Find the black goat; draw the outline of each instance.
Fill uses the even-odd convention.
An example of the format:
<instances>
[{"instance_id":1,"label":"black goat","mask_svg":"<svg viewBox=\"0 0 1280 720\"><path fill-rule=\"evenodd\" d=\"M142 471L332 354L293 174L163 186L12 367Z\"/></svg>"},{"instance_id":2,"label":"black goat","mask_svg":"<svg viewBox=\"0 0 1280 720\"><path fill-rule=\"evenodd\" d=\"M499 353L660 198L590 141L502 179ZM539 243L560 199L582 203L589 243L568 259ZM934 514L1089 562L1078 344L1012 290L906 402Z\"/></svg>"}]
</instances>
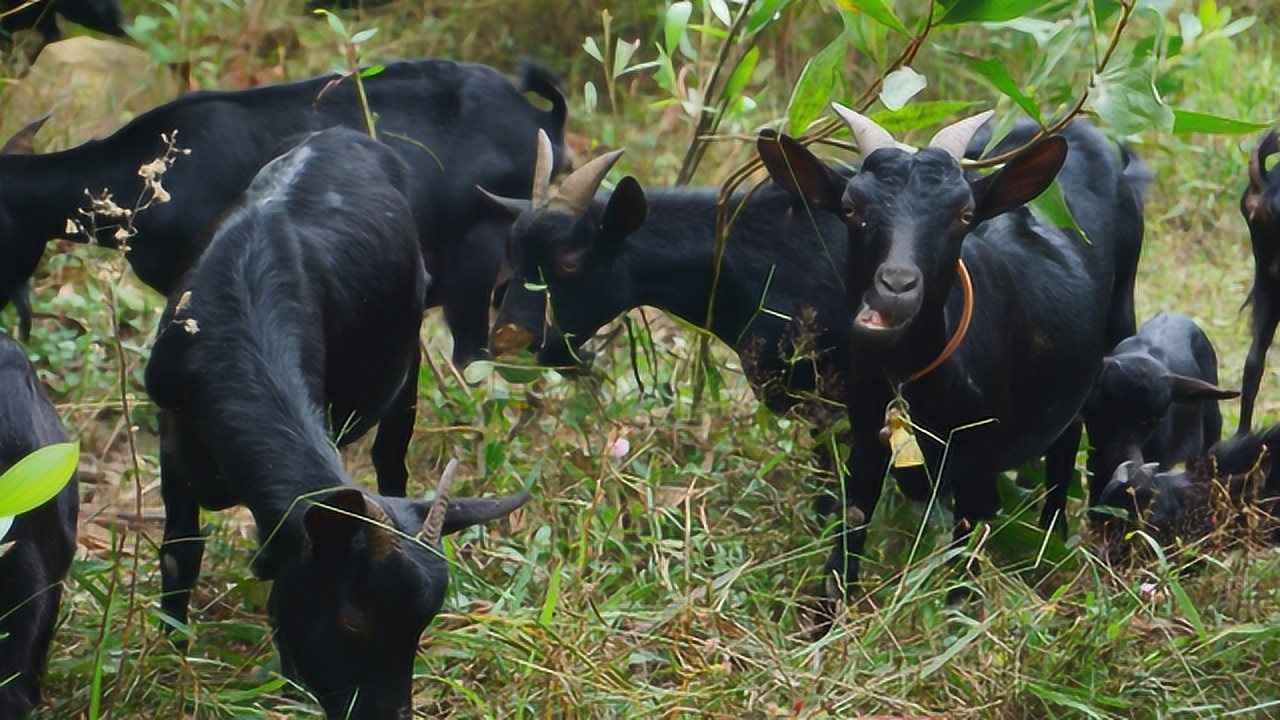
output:
<instances>
[{"instance_id":1,"label":"black goat","mask_svg":"<svg viewBox=\"0 0 1280 720\"><path fill-rule=\"evenodd\" d=\"M172 294L145 374L148 391L162 410L161 466L166 522L161 558L164 612L185 623L189 595L198 575L203 545L198 523L198 508L220 509L239 504L252 511L263 546L254 563L255 574L274 580L268 607L285 673L309 687L332 718L395 718L407 716L413 659L421 632L441 607L449 572L437 545L441 522L446 533L505 515L528 499L528 494L495 500L453 500L442 517L428 519L433 503L393 497L404 492L404 454L412 429L423 300L428 279L420 258L408 196L409 170L393 151L352 130L337 128L313 134L259 171L242 200L218 222L209 242ZM354 439L381 420L373 452L381 496L351 485L334 446Z\"/></svg>"},{"instance_id":2,"label":"black goat","mask_svg":"<svg viewBox=\"0 0 1280 720\"><path fill-rule=\"evenodd\" d=\"M901 148L885 130L859 114L838 106L864 156L860 167L848 182L834 176L813 154L791 138L762 138L757 146L775 182L791 187L817 207L844 217L849 239L847 290L853 311L849 370L845 380L853 439L845 488L848 511L826 569L848 590L856 580L868 529L893 454L880 439L891 426L885 416L906 414L940 438L961 427L946 447L922 438L923 468L955 502L955 542L965 539L974 520L992 517L998 509L997 473L1045 454L1049 493L1041 522L1061 525L1070 471L1080 440L1079 413L1097 375L1106 350L1134 331L1132 292L1142 233L1141 199L1125 178L1119 153L1091 126L1081 121L1019 153L997 172L984 177L966 176L957 162L989 113L947 127L917 154ZM1038 221L1023 207L1057 177L1089 240ZM898 481L909 496L922 497L929 489L927 482L905 483Z\"/></svg>"},{"instance_id":3,"label":"black goat","mask_svg":"<svg viewBox=\"0 0 1280 720\"><path fill-rule=\"evenodd\" d=\"M1244 434L1250 431L1255 404L1266 362L1266 357L1280 319L1280 166L1267 170L1266 159L1280 151L1280 142L1276 129L1272 129L1260 140L1251 157L1249 167L1249 186L1241 198L1241 211L1249 227L1255 266L1254 282L1245 303L1252 303L1252 339L1243 372L1241 410L1237 433Z\"/></svg>"},{"instance_id":4,"label":"black goat","mask_svg":"<svg viewBox=\"0 0 1280 720\"><path fill-rule=\"evenodd\" d=\"M1277 514L1277 501L1280 497L1280 470L1275 467L1274 454L1280 446L1280 426L1272 426L1264 430L1236 435L1220 440L1201 456L1189 461L1184 469L1159 471L1155 463L1122 462L1102 492L1099 505L1121 511L1127 522L1115 523L1113 517L1101 516L1104 538L1115 543L1131 527L1144 527L1164 545L1194 542L1227 525L1247 506L1253 506L1274 518ZM1270 535L1272 542L1280 541L1280 533L1272 526Z\"/></svg>"},{"instance_id":5,"label":"black goat","mask_svg":"<svg viewBox=\"0 0 1280 720\"><path fill-rule=\"evenodd\" d=\"M1189 318L1179 313L1162 312L1145 323L1136 334L1121 341L1103 361L1102 370L1085 409L1090 444L1089 475L1099 480L1090 483L1091 490L1100 492L1122 461L1155 461L1163 470L1202 456L1221 436L1222 419L1217 401L1237 397L1240 392L1218 388L1217 355L1206 334Z\"/></svg>"},{"instance_id":6,"label":"black goat","mask_svg":"<svg viewBox=\"0 0 1280 720\"><path fill-rule=\"evenodd\" d=\"M15 543L0 559L0 635L0 686L0 718L23 718L41 701L40 685L58 612L62 582L74 555L78 509L78 486L74 477L57 496L36 509L18 516L2 543ZM60 420L41 386L23 348L8 335L0 334L0 473L38 448L68 440Z\"/></svg>"},{"instance_id":7,"label":"black goat","mask_svg":"<svg viewBox=\"0 0 1280 720\"><path fill-rule=\"evenodd\" d=\"M107 187L127 206L144 190L139 168L165 152L161 134L178 130L178 144L190 150L162 178L173 200L138 214L128 256L139 279L163 293L171 294L201 231L245 189L258 170L284 142L303 133L335 126L362 128L364 121L352 82L325 77L234 92L195 92L139 116L108 138L55 154L0 156L0 309L23 292L48 240L65 234L68 221L85 203L85 188L95 193ZM550 100L551 110L538 110L492 67L438 60L393 63L364 81L370 106L377 116L380 136L409 166L413 179L409 196L428 269L436 278L427 307L442 304L454 338L454 361L463 365L486 351L489 300L499 271L509 221L474 192L477 182L513 196L527 192L535 155L527 141L540 127L550 134L559 161L567 106L548 71L527 64L522 87ZM96 239L102 245L115 246L114 228L101 228Z\"/></svg>"},{"instance_id":8,"label":"black goat","mask_svg":"<svg viewBox=\"0 0 1280 720\"><path fill-rule=\"evenodd\" d=\"M544 318L548 297L554 322L539 352L540 363L557 366L572 365L580 346L619 314L643 305L653 306L698 326L706 325L714 282L716 293L709 331L738 352L748 376L765 404L779 412L816 392L836 408L844 401L839 379L849 363L847 309L842 280L846 244L844 228L836 218L808 213L794 196L770 183L748 198L740 196L731 201L736 219L726 241L718 277L716 270L716 189L658 189L646 193L632 176L624 178L613 192L597 194L599 185L622 151L597 158L566 178L555 195L549 195L551 146L541 137L543 162L531 201L494 198L517 217L506 249L512 274L489 343L497 354L524 349L544 337Z\"/></svg>"},{"instance_id":9,"label":"black goat","mask_svg":"<svg viewBox=\"0 0 1280 720\"><path fill-rule=\"evenodd\" d=\"M125 17L116 0L46 0L27 5L27 0L0 0L0 34L6 37L17 31L32 28L38 29L42 37L41 46L60 40L63 35L55 17L59 15L88 29L119 37L125 36Z\"/></svg>"}]
</instances>

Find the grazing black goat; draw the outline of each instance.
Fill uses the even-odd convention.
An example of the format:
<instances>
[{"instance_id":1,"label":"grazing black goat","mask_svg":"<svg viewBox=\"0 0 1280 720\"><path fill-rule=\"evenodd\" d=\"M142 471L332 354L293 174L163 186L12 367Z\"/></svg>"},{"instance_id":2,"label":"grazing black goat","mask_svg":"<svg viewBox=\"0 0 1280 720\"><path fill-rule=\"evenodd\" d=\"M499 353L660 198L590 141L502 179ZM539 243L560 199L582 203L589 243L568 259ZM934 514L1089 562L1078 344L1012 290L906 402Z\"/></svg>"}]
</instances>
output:
<instances>
[{"instance_id":1,"label":"grazing black goat","mask_svg":"<svg viewBox=\"0 0 1280 720\"><path fill-rule=\"evenodd\" d=\"M1252 425L1254 408L1266 363L1266 357L1280 319L1280 166L1268 170L1265 165L1268 158L1280 151L1280 141L1276 129L1272 129L1260 140L1251 157L1249 165L1249 185L1241 199L1241 211L1250 230L1255 267L1254 282L1246 301L1252 304L1252 339L1243 372L1241 410L1237 434L1248 433Z\"/></svg>"},{"instance_id":2,"label":"grazing black goat","mask_svg":"<svg viewBox=\"0 0 1280 720\"><path fill-rule=\"evenodd\" d=\"M62 582L74 555L78 506L78 488L74 476L58 495L36 509L18 516L1 543L14 543L0 559L0 647L0 718L24 718L41 700L40 685L58 612ZM0 334L0 474L40 447L68 441L62 423L41 386L23 348L8 335Z\"/></svg>"},{"instance_id":3,"label":"grazing black goat","mask_svg":"<svg viewBox=\"0 0 1280 720\"><path fill-rule=\"evenodd\" d=\"M706 324L713 286L716 290L708 330L739 353L746 371L762 400L777 412L816 392L837 408L844 401L839 379L849 363L847 309L842 280L846 243L843 225L835 218L807 212L796 197L770 183L745 200L741 195L730 202L735 220L725 244L718 274L716 266L716 189L662 189L645 192L634 178L626 176L612 193L597 193L599 185L622 151L599 157L567 177L553 196L549 191L551 146L544 135L539 137L541 161L531 201L492 197L517 217L507 247L511 277L490 338L491 349L499 355L540 344L539 361L552 366L573 365L580 346L619 314L643 305L653 306L700 327ZM549 298L554 326L544 334L544 316Z\"/></svg>"},{"instance_id":4,"label":"grazing black goat","mask_svg":"<svg viewBox=\"0 0 1280 720\"><path fill-rule=\"evenodd\" d=\"M940 493L954 499L956 543L963 542L975 520L992 517L998 510L997 473L1045 454L1050 489L1041 524L1061 524L1070 473L1080 438L1079 413L1093 385L1106 350L1135 330L1132 293L1142 234L1141 199L1124 174L1121 156L1091 125L1077 120L1058 135L1025 148L990 176L965 175L958 161L990 112L943 129L918 153L900 146L887 131L853 111L837 106L862 151L862 165L848 182L832 174L811 152L789 137L762 137L757 146L775 182L792 188L814 206L843 217L849 242L846 284L851 308L850 366L845 381L853 441L847 466L845 523L826 567L847 593L857 578L869 521L877 505L893 454L881 439L897 436L887 418L908 415L915 424L948 441L947 447L921 436L922 463ZM1049 186L1056 176L1090 240L1041 222L1022 206ZM928 483L906 483L903 490L917 498L930 490Z\"/></svg>"},{"instance_id":5,"label":"grazing black goat","mask_svg":"<svg viewBox=\"0 0 1280 720\"><path fill-rule=\"evenodd\" d=\"M31 4L26 0L0 0L0 35L5 39L16 31L33 28L39 31L42 37L42 46L60 40L63 35L55 17L59 15L88 29L119 37L125 36L125 17L116 0L45 0Z\"/></svg>"},{"instance_id":6,"label":"grazing black goat","mask_svg":"<svg viewBox=\"0 0 1280 720\"><path fill-rule=\"evenodd\" d=\"M1189 461L1184 469L1161 471L1155 463L1123 462L1102 492L1099 505L1119 510L1127 521L1116 525L1112 517L1101 516L1104 537L1114 542L1129 528L1144 527L1164 545L1194 542L1227 525L1245 506L1253 506L1275 518L1280 490L1280 471L1276 467L1274 454L1280 446L1280 424L1260 431L1234 435L1217 442L1201 456ZM1272 543L1280 539L1274 526L1270 535Z\"/></svg>"},{"instance_id":7,"label":"grazing black goat","mask_svg":"<svg viewBox=\"0 0 1280 720\"><path fill-rule=\"evenodd\" d=\"M122 206L129 207L146 187L138 169L165 153L163 134L178 131L177 144L191 151L164 174L163 183L173 200L136 215L128 258L139 279L162 293L171 294L201 231L246 188L256 172L285 141L300 134L336 126L363 128L364 118L352 81L331 76L234 92L196 92L140 115L108 138L54 154L0 156L0 308L19 298L49 239L66 235L67 224L86 203L85 188L95 194L108 187ZM413 180L408 196L429 270L436 278L427 307L442 304L454 339L453 360L462 365L486 352L489 300L500 269L509 220L474 191L476 183L513 196L527 192L534 165L534 150L525 139L541 128L553 139L557 162L563 157L562 142L566 102L548 71L528 64L519 90L490 67L439 60L392 63L364 80L370 106L377 118L379 136L408 164ZM532 90L552 103L548 111L539 110L519 93ZM115 227L100 227L96 241L115 247ZM22 132L16 147L26 147L34 130Z\"/></svg>"},{"instance_id":8,"label":"grazing black goat","mask_svg":"<svg viewBox=\"0 0 1280 720\"><path fill-rule=\"evenodd\" d=\"M1162 312L1145 323L1136 334L1121 341L1104 359L1101 372L1085 409L1090 444L1089 473L1098 480L1089 483L1092 505L1121 462L1153 461L1164 470L1201 456L1221 438L1222 420L1217 401L1237 397L1239 392L1218 387L1217 355L1206 334L1188 317L1179 313Z\"/></svg>"},{"instance_id":9,"label":"grazing black goat","mask_svg":"<svg viewBox=\"0 0 1280 720\"><path fill-rule=\"evenodd\" d=\"M263 545L253 565L258 576L274 580L268 608L284 671L312 691L331 718L400 718L408 715L413 660L421 632L441 606L448 579L448 567L438 548L439 534L506 515L527 500L528 494L495 500L452 500L441 517L433 503L387 496L404 494L404 454L412 428L424 292L428 281L419 253L409 199L410 171L393 151L353 130L336 128L312 134L261 170L241 199L217 224L206 247L174 288L145 374L148 391L162 411L161 466L166 519L161 559L164 612L185 623L189 595L198 575L203 545L198 520L199 508L249 507ZM374 453L380 496L352 486L335 448L380 422Z\"/></svg>"}]
</instances>

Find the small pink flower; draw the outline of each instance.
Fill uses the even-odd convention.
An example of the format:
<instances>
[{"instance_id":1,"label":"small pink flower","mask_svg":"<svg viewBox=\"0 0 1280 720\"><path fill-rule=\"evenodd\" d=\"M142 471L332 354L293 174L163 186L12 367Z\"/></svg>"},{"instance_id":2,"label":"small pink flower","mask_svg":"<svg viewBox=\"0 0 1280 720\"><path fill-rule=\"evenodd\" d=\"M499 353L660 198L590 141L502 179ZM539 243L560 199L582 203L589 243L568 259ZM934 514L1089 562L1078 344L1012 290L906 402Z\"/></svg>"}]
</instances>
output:
<instances>
[{"instance_id":1,"label":"small pink flower","mask_svg":"<svg viewBox=\"0 0 1280 720\"><path fill-rule=\"evenodd\" d=\"M630 451L630 445L629 440L625 437L617 437L611 444L608 450L609 455L616 459L623 459Z\"/></svg>"},{"instance_id":2,"label":"small pink flower","mask_svg":"<svg viewBox=\"0 0 1280 720\"><path fill-rule=\"evenodd\" d=\"M1149 599L1153 598L1158 588L1157 583L1151 582L1144 582L1139 587L1139 596L1144 599Z\"/></svg>"}]
</instances>

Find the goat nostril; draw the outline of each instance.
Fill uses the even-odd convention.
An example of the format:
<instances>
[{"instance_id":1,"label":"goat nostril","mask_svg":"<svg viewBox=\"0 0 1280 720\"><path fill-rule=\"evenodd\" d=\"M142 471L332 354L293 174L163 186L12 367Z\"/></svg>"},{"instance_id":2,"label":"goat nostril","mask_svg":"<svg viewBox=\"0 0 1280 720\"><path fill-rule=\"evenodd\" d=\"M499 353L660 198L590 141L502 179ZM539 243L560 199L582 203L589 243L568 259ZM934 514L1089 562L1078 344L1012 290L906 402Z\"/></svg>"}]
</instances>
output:
<instances>
[{"instance_id":1,"label":"goat nostril","mask_svg":"<svg viewBox=\"0 0 1280 720\"><path fill-rule=\"evenodd\" d=\"M533 340L533 334L526 329L514 323L508 323L495 329L490 344L495 353L501 355L519 351L528 348Z\"/></svg>"},{"instance_id":2,"label":"goat nostril","mask_svg":"<svg viewBox=\"0 0 1280 720\"><path fill-rule=\"evenodd\" d=\"M900 295L913 291L919 284L920 277L918 273L907 269L883 269L878 274L877 279L882 288L891 294Z\"/></svg>"}]
</instances>

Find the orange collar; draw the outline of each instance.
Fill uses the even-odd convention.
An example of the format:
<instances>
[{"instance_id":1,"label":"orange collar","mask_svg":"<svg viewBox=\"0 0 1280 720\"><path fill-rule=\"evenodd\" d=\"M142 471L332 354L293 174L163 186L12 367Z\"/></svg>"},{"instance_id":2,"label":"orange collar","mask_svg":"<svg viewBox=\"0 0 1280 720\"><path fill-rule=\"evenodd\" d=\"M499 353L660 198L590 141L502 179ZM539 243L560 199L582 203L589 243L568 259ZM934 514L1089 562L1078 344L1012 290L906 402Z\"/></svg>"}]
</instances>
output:
<instances>
[{"instance_id":1,"label":"orange collar","mask_svg":"<svg viewBox=\"0 0 1280 720\"><path fill-rule=\"evenodd\" d=\"M927 365L910 376L908 382L918 380L934 370L953 355L967 334L972 316L974 301L972 282L967 267L962 259L957 260L957 270L963 294L964 303L959 323L953 335L936 358Z\"/></svg>"}]
</instances>

